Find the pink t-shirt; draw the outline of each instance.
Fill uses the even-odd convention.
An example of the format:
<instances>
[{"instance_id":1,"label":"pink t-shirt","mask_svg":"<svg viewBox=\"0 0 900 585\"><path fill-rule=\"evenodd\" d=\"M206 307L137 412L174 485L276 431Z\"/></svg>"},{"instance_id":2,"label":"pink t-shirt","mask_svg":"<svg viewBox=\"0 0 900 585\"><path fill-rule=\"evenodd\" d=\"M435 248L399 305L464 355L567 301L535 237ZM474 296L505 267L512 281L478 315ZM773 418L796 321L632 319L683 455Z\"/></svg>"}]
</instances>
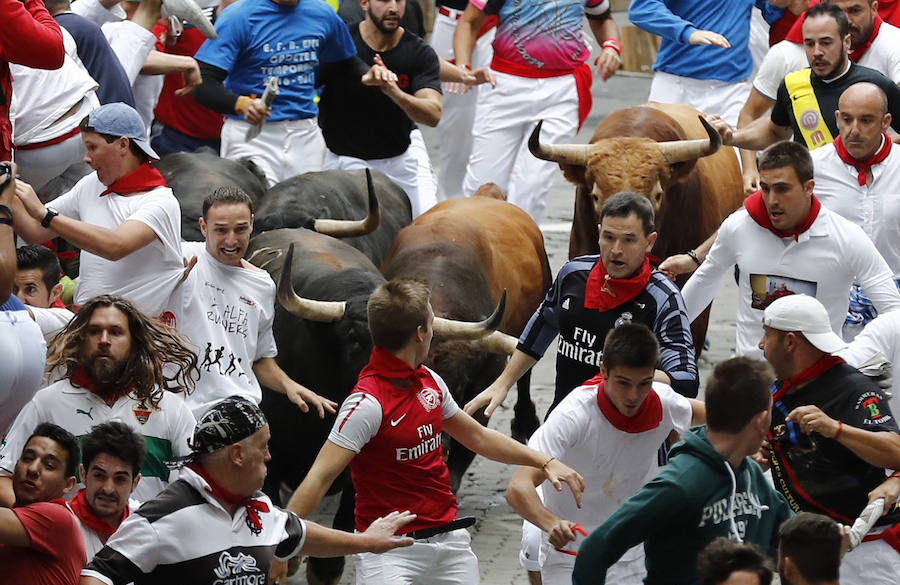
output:
<instances>
[{"instance_id":1,"label":"pink t-shirt","mask_svg":"<svg viewBox=\"0 0 900 585\"><path fill-rule=\"evenodd\" d=\"M85 559L83 539L76 518L61 499L48 502L41 502L12 509L29 534L31 541L30 547L19 547L0 544L0 565L3 571L3 581L20 585L76 585Z\"/></svg>"}]
</instances>

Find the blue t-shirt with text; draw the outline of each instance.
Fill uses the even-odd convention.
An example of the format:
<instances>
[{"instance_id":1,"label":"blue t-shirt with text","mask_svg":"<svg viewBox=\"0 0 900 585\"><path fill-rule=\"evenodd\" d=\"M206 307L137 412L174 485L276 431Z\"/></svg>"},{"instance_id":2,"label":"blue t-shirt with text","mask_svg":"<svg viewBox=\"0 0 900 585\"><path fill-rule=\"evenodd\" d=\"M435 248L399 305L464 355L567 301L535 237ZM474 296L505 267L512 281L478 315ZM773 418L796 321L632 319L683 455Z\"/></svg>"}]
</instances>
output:
<instances>
[{"instance_id":1,"label":"blue t-shirt with text","mask_svg":"<svg viewBox=\"0 0 900 585\"><path fill-rule=\"evenodd\" d=\"M344 23L324 0L302 0L295 6L282 6L270 0L239 0L224 10L216 22L217 40L207 40L196 54L197 60L229 72L224 85L230 91L240 95L262 95L269 76L279 78L279 93L272 104L272 114L268 121L296 120L317 116L317 108L314 103L316 74L320 62L334 62L350 58L356 54L355 46Z\"/></svg>"}]
</instances>

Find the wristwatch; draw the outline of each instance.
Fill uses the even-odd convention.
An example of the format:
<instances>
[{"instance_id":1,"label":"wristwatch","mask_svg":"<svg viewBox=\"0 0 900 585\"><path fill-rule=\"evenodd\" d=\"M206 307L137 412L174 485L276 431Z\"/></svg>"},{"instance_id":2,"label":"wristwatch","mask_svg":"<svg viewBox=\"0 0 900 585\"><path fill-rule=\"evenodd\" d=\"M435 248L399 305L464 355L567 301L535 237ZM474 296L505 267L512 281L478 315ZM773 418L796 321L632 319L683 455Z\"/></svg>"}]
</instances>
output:
<instances>
[{"instance_id":1,"label":"wristwatch","mask_svg":"<svg viewBox=\"0 0 900 585\"><path fill-rule=\"evenodd\" d=\"M59 214L56 210L51 207L45 207L46 213L44 217L41 222L41 226L45 228L49 228L52 220Z\"/></svg>"}]
</instances>

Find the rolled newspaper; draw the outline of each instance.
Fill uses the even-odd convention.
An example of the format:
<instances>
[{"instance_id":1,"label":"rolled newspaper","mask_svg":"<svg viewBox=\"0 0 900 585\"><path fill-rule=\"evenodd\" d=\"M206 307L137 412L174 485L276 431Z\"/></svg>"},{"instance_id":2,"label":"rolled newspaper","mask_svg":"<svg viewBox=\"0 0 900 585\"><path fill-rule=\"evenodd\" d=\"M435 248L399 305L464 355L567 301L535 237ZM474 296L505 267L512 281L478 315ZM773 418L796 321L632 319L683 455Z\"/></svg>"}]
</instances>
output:
<instances>
[{"instance_id":1,"label":"rolled newspaper","mask_svg":"<svg viewBox=\"0 0 900 585\"><path fill-rule=\"evenodd\" d=\"M867 505L860 514L853 524L850 531L850 550L856 548L882 515L884 510L885 498L878 498Z\"/></svg>"},{"instance_id":2,"label":"rolled newspaper","mask_svg":"<svg viewBox=\"0 0 900 585\"><path fill-rule=\"evenodd\" d=\"M279 91L278 77L273 76L268 78L265 89L261 98L261 99L267 108L271 105ZM257 124L251 125L246 132L245 139L248 142L257 137L261 133L263 122Z\"/></svg>"}]
</instances>

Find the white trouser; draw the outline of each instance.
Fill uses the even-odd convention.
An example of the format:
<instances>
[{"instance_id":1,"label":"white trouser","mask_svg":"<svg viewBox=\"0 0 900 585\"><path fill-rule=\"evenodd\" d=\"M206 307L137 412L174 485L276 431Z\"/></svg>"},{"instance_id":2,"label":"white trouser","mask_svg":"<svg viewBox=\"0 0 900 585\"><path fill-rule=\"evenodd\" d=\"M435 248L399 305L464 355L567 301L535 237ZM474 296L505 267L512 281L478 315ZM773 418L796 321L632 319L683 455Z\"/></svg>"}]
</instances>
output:
<instances>
[{"instance_id":1,"label":"white trouser","mask_svg":"<svg viewBox=\"0 0 900 585\"><path fill-rule=\"evenodd\" d=\"M558 167L557 163L539 160L530 153L527 146L528 138L539 120L544 120L541 136L542 141L549 143L572 142L578 126L578 99L574 76L568 75L558 77L531 79L495 72L498 87L483 91L476 108L476 117L473 129L473 146L463 186L465 196L472 196L481 185L491 182L497 184L509 202L523 208L539 225L546 205L546 197Z\"/></svg>"},{"instance_id":2,"label":"white trouser","mask_svg":"<svg viewBox=\"0 0 900 585\"><path fill-rule=\"evenodd\" d=\"M117 22L111 22L104 24L101 28L107 40L123 67L130 83L133 85L146 61L148 53L154 48L157 39L153 33L129 20L124 20Z\"/></svg>"},{"instance_id":3,"label":"white trouser","mask_svg":"<svg viewBox=\"0 0 900 585\"><path fill-rule=\"evenodd\" d=\"M479 585L478 561L470 545L471 539L469 534L464 528L425 539L417 539L412 546L394 549L385 553L378 554L366 553L357 554L356 575L356 585Z\"/></svg>"},{"instance_id":4,"label":"white trouser","mask_svg":"<svg viewBox=\"0 0 900 585\"><path fill-rule=\"evenodd\" d=\"M439 151L438 196L441 200L449 198L463 196L463 182L472 146L472 130L475 117L476 103L482 88L478 86L472 87L466 94L451 93L447 91L444 83L442 115L438 126L440 145ZM453 38L457 24L457 11L450 10L451 17L436 13L430 43L439 56L451 61L454 57ZM471 67L475 69L488 66L493 56L492 45L496 32L494 28L477 40L471 59ZM483 91L490 91L490 87L485 87Z\"/></svg>"},{"instance_id":5,"label":"white trouser","mask_svg":"<svg viewBox=\"0 0 900 585\"><path fill-rule=\"evenodd\" d=\"M405 191L410 201L413 219L436 204L433 190L430 194L431 200L423 199L423 194L418 188L418 179L419 171L417 159L411 154L412 146L407 151L397 156L388 158L366 160L348 156L338 155L326 149L325 162L325 169L346 170L358 170L368 168L380 171Z\"/></svg>"},{"instance_id":6,"label":"white trouser","mask_svg":"<svg viewBox=\"0 0 900 585\"><path fill-rule=\"evenodd\" d=\"M900 553L893 548L883 540L875 540L862 543L854 549L844 555L840 567L840 584L845 585L897 585L900 581Z\"/></svg>"},{"instance_id":7,"label":"white trouser","mask_svg":"<svg viewBox=\"0 0 900 585\"><path fill-rule=\"evenodd\" d=\"M572 583L572 575L576 557L557 551L547 543L543 543L546 553L540 570L543 585L568 585ZM643 545L638 545L640 554L634 558L630 551L608 569L606 576L606 583L618 585L642 585L646 575L645 560L643 552Z\"/></svg>"},{"instance_id":8,"label":"white trouser","mask_svg":"<svg viewBox=\"0 0 900 585\"><path fill-rule=\"evenodd\" d=\"M429 210L437 201L437 183L422 132L418 128L414 128L410 134L410 145L407 152L417 161L417 183L418 197L421 207L421 214Z\"/></svg>"},{"instance_id":9,"label":"white trouser","mask_svg":"<svg viewBox=\"0 0 900 585\"><path fill-rule=\"evenodd\" d=\"M42 385L42 379L46 357L46 345L40 329L25 310L21 311L0 311L0 355L4 361L0 369L0 437L4 436L21 409L27 404Z\"/></svg>"},{"instance_id":10,"label":"white trouser","mask_svg":"<svg viewBox=\"0 0 900 585\"><path fill-rule=\"evenodd\" d=\"M296 175L308 172L321 171L323 167L325 146L316 118L270 122L265 122L259 135L248 143L245 138L250 125L245 121L226 117L221 134L221 157L234 160L249 159L259 166L266 175L269 187Z\"/></svg>"},{"instance_id":11,"label":"white trouser","mask_svg":"<svg viewBox=\"0 0 900 585\"><path fill-rule=\"evenodd\" d=\"M521 546L519 554L519 560L520 564L526 571L533 572L541 572L540 554L542 537L542 530L535 525L526 520L522 524L522 533Z\"/></svg>"},{"instance_id":12,"label":"white trouser","mask_svg":"<svg viewBox=\"0 0 900 585\"><path fill-rule=\"evenodd\" d=\"M648 101L673 104L687 104L704 113L718 115L731 125L736 127L740 111L748 98L752 85L752 77L736 82L726 82L715 80L690 78L657 71L653 78Z\"/></svg>"}]
</instances>

